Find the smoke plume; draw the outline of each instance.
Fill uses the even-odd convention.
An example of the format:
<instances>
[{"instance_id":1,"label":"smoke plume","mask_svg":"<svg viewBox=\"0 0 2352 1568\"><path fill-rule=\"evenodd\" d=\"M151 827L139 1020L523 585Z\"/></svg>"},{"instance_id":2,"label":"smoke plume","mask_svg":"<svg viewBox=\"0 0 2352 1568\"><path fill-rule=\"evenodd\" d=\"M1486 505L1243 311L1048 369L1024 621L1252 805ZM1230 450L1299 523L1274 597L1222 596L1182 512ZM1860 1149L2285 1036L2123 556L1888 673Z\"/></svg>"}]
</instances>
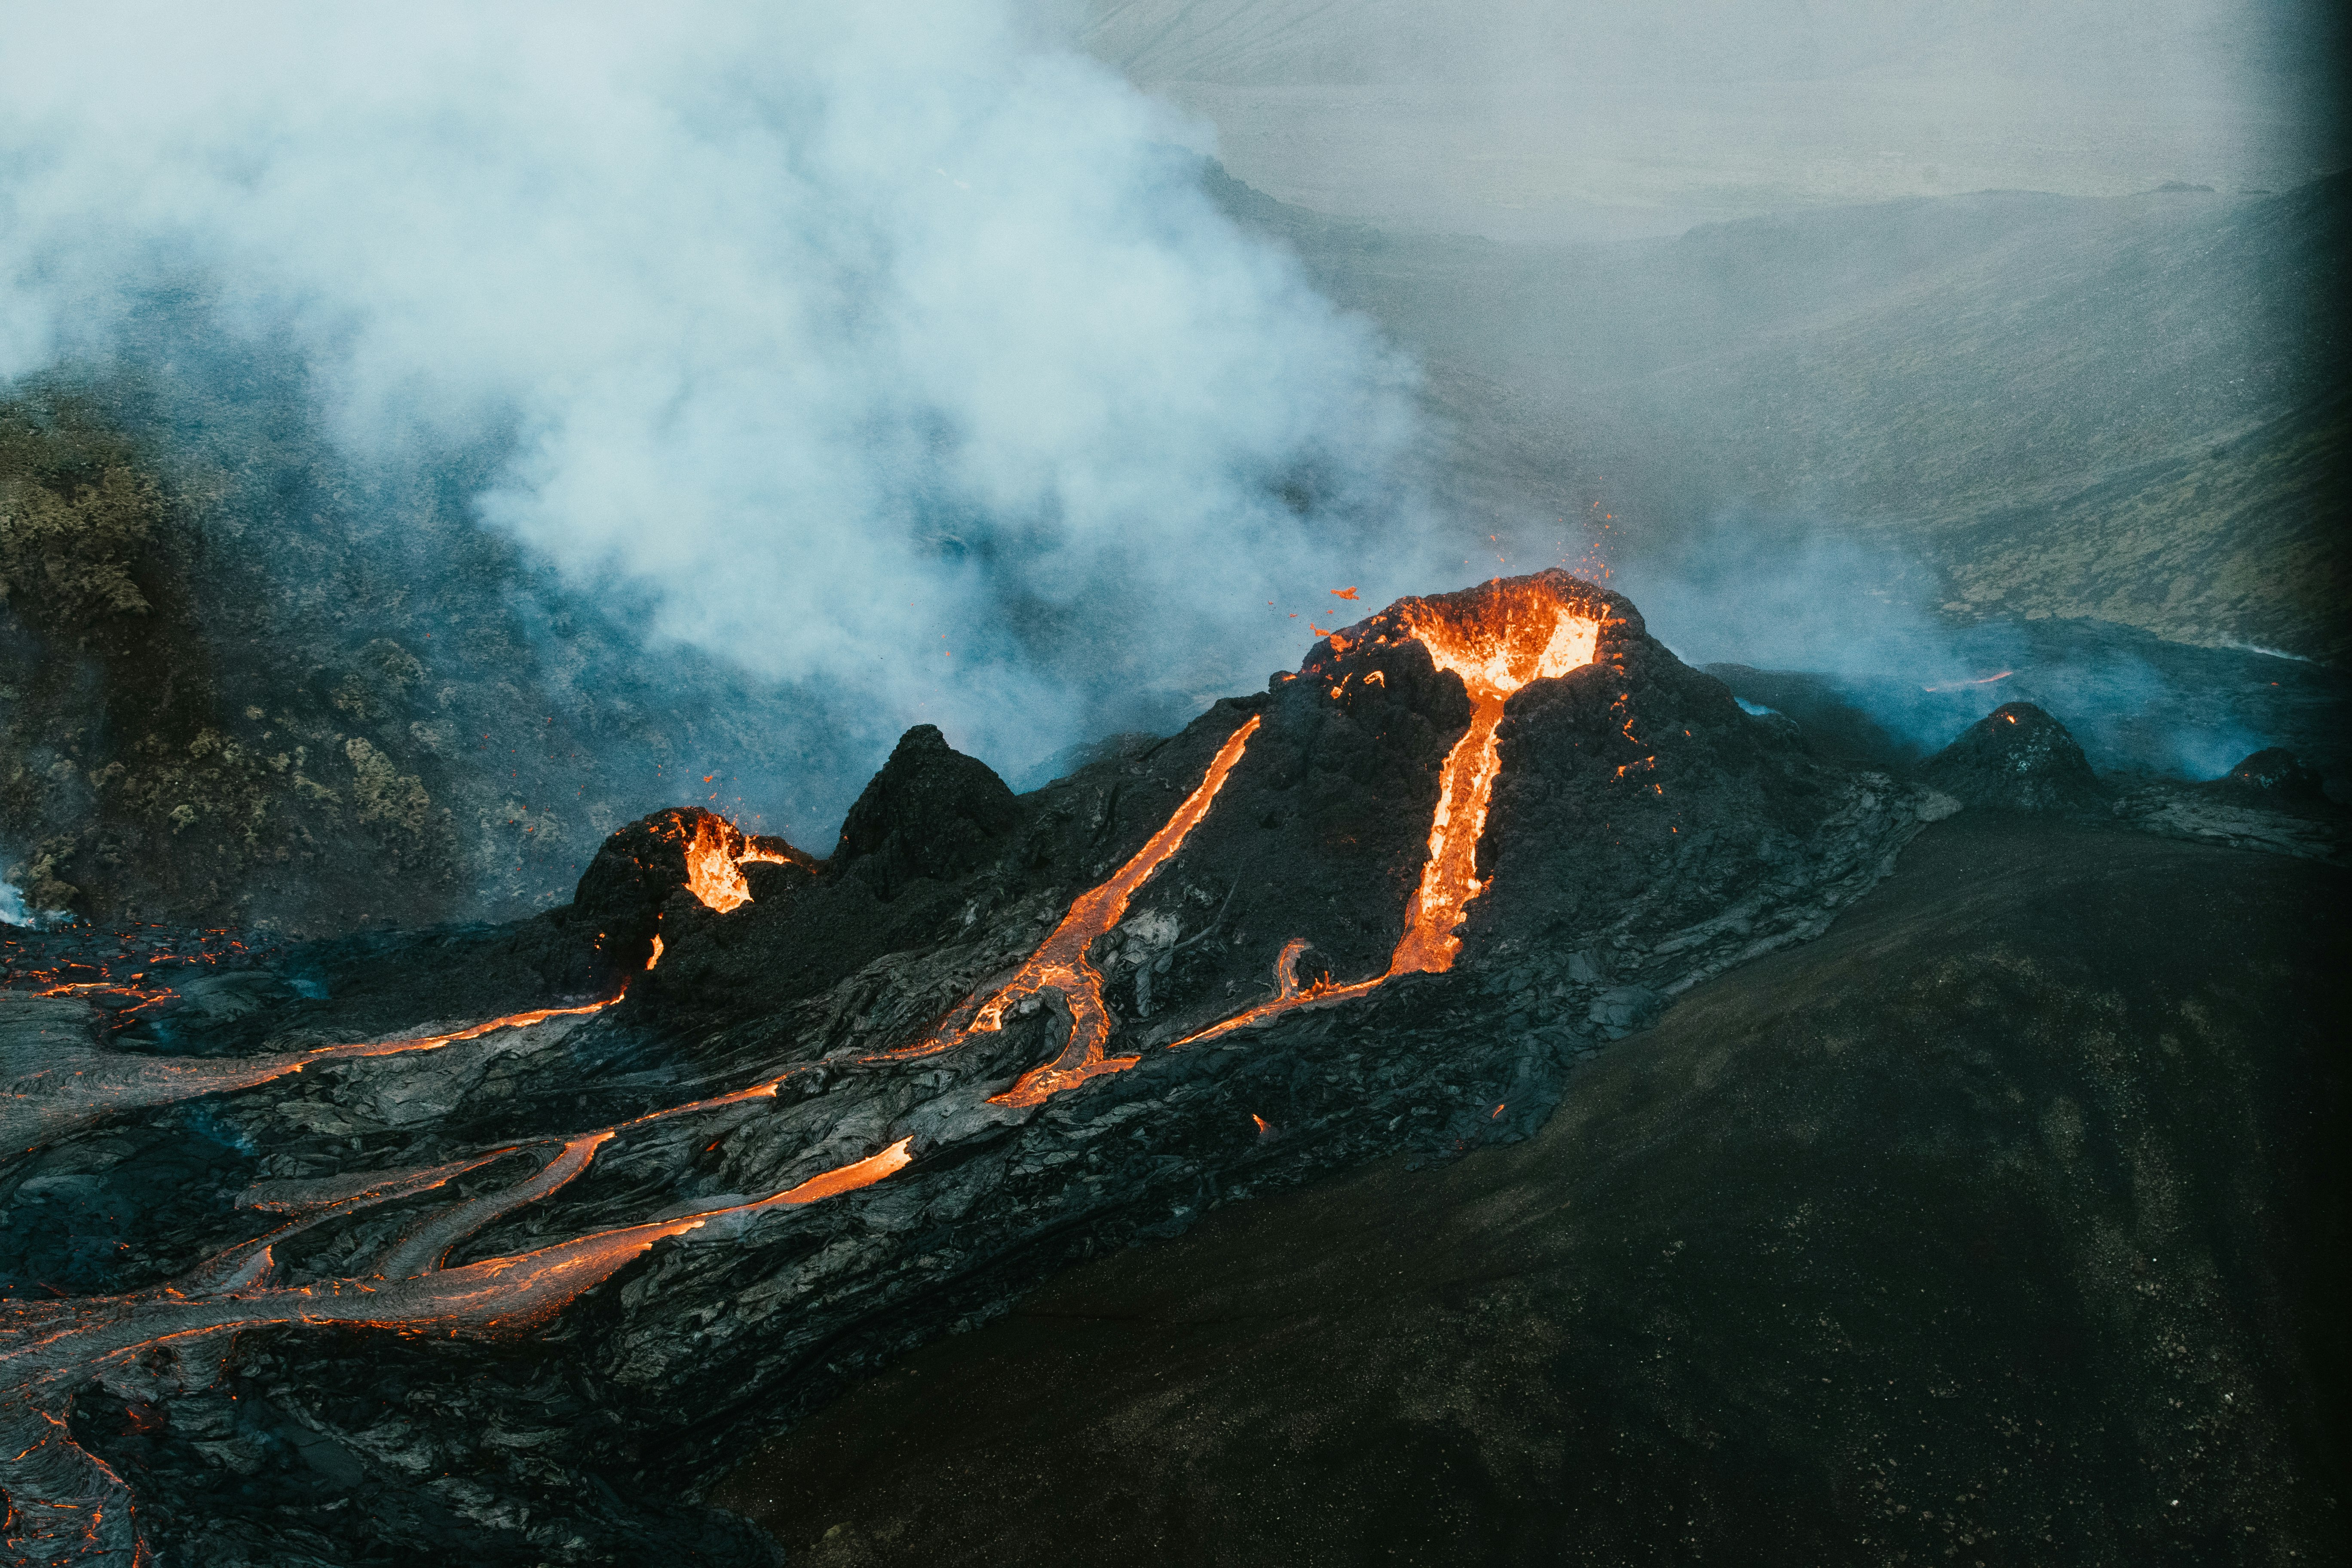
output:
<instances>
[{"instance_id":1,"label":"smoke plume","mask_svg":"<svg viewBox=\"0 0 2352 1568\"><path fill-rule=\"evenodd\" d=\"M1285 255L1244 236L1201 195L1190 127L1007 0L846 5L6 7L0 62L0 380L105 353L133 300L193 279L223 333L299 347L341 442L362 463L497 440L506 458L474 501L479 519L551 557L576 586L652 588L650 628L869 716L859 745L876 754L905 722L938 721L958 744L1013 765L1087 732L1157 722L1296 660L1307 595L1360 582L1368 598L1429 583L1416 556L1411 374L1369 327L1316 295Z\"/></svg>"},{"instance_id":2,"label":"smoke plume","mask_svg":"<svg viewBox=\"0 0 2352 1568\"><path fill-rule=\"evenodd\" d=\"M2210 780L2263 746L2287 744L2316 756L2334 700L2325 679L2285 656L2167 643L2132 629L2092 621L1947 618L1925 607L1937 599L1936 572L1895 544L1866 542L1805 521L1727 515L1692 533L1680 549L1629 563L1614 580L1643 608L1649 628L1687 662L1806 672L1882 729L1898 754L1922 758L1939 750L2004 701L2039 702L2071 728L2099 770Z\"/></svg>"}]
</instances>

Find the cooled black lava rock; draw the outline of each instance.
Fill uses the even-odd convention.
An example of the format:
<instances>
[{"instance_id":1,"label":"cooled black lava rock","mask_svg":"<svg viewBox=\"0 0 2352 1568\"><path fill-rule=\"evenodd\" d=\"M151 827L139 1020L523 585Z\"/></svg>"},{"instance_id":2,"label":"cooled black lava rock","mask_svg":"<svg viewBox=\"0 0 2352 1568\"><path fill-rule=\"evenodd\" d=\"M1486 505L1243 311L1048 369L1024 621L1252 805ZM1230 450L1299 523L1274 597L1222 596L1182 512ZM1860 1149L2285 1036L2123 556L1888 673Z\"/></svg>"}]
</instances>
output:
<instances>
[{"instance_id":1,"label":"cooled black lava rock","mask_svg":"<svg viewBox=\"0 0 2352 1568\"><path fill-rule=\"evenodd\" d=\"M1021 816L1012 791L988 764L951 749L937 726L924 724L908 730L847 814L833 863L839 868L852 868L887 901L907 882L919 879L951 880L992 858Z\"/></svg>"},{"instance_id":2,"label":"cooled black lava rock","mask_svg":"<svg viewBox=\"0 0 2352 1568\"><path fill-rule=\"evenodd\" d=\"M2079 744L2063 724L2034 704L2019 702L2003 705L1965 731L1920 770L1923 781L1970 806L2029 812L2096 811L2104 801L2098 781Z\"/></svg>"},{"instance_id":3,"label":"cooled black lava rock","mask_svg":"<svg viewBox=\"0 0 2352 1568\"><path fill-rule=\"evenodd\" d=\"M2042 818L1970 813L1930 829L1823 940L1723 977L1579 1070L1561 1110L1532 1141L1414 1174L1398 1162L1222 1213L1180 1241L1113 1254L1048 1285L1000 1322L921 1350L752 1458L712 1500L757 1517L808 1568L1128 1561L1196 1564L2075 1563L2345 1562L2346 1360L2338 1321L2347 1284L2347 1061L2329 1025L2349 1005L2346 878L2321 868Z\"/></svg>"},{"instance_id":4,"label":"cooled black lava rock","mask_svg":"<svg viewBox=\"0 0 2352 1568\"><path fill-rule=\"evenodd\" d=\"M1708 973L1813 934L1876 879L1936 805L1926 791L1815 758L1646 636L1631 605L1551 572L1407 602L1324 640L1298 672L1020 798L929 729L911 732L861 800L831 861L719 866L708 904L686 887L691 845L734 831L700 811L662 813L618 834L583 879L569 930L629 981L625 999L590 1016L289 1075L178 1109L274 1181L430 1166L535 1138L598 1151L580 1173L493 1220L449 1258L453 1268L776 1194L896 1145L911 1162L875 1187L683 1231L536 1329L475 1352L460 1342L332 1337L306 1321L238 1340L235 1407L265 1395L305 1433L382 1461L383 1485L455 1500L478 1561L595 1560L594 1500L688 1489L865 1365L997 1310L1065 1259L1181 1229L1221 1202L1394 1152L1425 1160L1530 1133L1559 1100L1571 1066ZM533 940L360 952L381 980L340 969L301 1045L366 1004L344 1040L482 1015L446 1002L451 974L542 974ZM1449 756L1492 734L1500 767L1456 962L1399 963ZM433 1550L441 1538L374 1505L336 1511L350 1488L290 1460L250 1557L352 1559L362 1538ZM192 1391L177 1395L130 1488L192 1558L199 1521L226 1516ZM225 1179L178 1219L93 1237L178 1268L244 1238L250 1221ZM1065 979L950 1044L940 1027L1001 987L1081 905L1101 920ZM1410 626L1500 625L1562 642L1506 701L1475 648L1437 658ZM1105 1072L1041 1104L995 1098L1072 1037L1076 990L1105 1030ZM404 1218L392 1210L274 1254L292 1283L341 1278ZM1291 980L1361 987L1206 1038L1275 991L1292 942ZM124 1161L94 1140L26 1161L37 1177L81 1177ZM451 1184L500 1191L515 1177L495 1165ZM114 1125L169 1132L183 1123L144 1111ZM1477 844L1467 795L1451 842ZM133 1451L92 1433L100 1457L130 1465ZM374 1000L405 995L412 1013L386 1019Z\"/></svg>"},{"instance_id":5,"label":"cooled black lava rock","mask_svg":"<svg viewBox=\"0 0 2352 1568\"><path fill-rule=\"evenodd\" d=\"M2268 805L2291 806L2317 805L2326 802L2322 776L2287 749L2273 747L2253 752L2236 765L2218 783L2230 794Z\"/></svg>"}]
</instances>

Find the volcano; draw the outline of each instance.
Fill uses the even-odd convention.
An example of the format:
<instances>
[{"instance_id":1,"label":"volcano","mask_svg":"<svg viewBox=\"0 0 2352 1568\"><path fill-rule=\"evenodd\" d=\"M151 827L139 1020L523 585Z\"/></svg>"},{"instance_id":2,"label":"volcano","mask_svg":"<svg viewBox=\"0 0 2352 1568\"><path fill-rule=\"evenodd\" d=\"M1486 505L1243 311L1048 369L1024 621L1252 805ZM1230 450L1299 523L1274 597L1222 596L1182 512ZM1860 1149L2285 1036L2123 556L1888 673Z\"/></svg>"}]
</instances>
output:
<instances>
[{"instance_id":1,"label":"volcano","mask_svg":"<svg viewBox=\"0 0 2352 1568\"><path fill-rule=\"evenodd\" d=\"M346 1563L441 1550L471 1561L770 1561L774 1545L736 1517L691 1503L731 1462L908 1348L990 1318L1063 1265L1188 1229L1209 1209L1392 1155L1415 1165L1530 1137L1572 1089L1575 1070L1709 977L1821 934L1955 798L1815 753L1789 724L1748 716L1721 682L1675 659L1622 596L1556 570L1398 603L1318 642L1297 670L1025 795L927 725L903 737L823 858L693 807L656 813L607 841L567 907L523 922L211 954L195 982L159 969L131 1003L53 983L0 997L8 1218L0 1359L0 1467L11 1546L30 1562Z\"/></svg>"}]
</instances>

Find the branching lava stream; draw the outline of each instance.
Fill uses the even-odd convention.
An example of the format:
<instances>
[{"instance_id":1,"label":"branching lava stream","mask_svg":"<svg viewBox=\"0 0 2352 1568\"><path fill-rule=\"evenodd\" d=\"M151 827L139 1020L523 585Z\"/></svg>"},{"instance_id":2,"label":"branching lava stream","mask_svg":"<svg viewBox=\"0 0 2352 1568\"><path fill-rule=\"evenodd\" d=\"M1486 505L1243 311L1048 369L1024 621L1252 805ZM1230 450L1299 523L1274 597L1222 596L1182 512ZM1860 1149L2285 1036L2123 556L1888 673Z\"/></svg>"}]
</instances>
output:
<instances>
[{"instance_id":1,"label":"branching lava stream","mask_svg":"<svg viewBox=\"0 0 2352 1568\"><path fill-rule=\"evenodd\" d=\"M331 1322L417 1333L505 1334L534 1328L666 1237L868 1187L912 1163L912 1135L759 1198L583 1234L516 1253L450 1266L452 1253L495 1223L565 1188L632 1128L774 1096L793 1068L759 1083L572 1134L536 1135L409 1168L265 1182L247 1192L240 1205L276 1217L276 1226L215 1255L163 1286L102 1298L0 1301L0 1538L30 1561L151 1562L123 1480L72 1440L62 1419L76 1393L94 1382L138 1400L210 1385L233 1332L267 1325ZM1594 662L1608 610L1540 579L1522 579L1431 599L1405 599L1357 630L1330 634L1330 651L1414 642L1465 684L1472 717L1443 763L1419 882L1384 972L1352 983L1298 982L1306 939L1286 942L1275 965L1276 996L1173 1043L1210 1040L1291 1011L1362 996L1397 975L1446 972L1460 953L1463 913L1482 892L1475 858L1499 767L1498 730L1508 698L1533 680L1561 676ZM1204 820L1262 722L1252 715L1230 733L1178 808L1108 879L1083 892L1009 980L968 995L941 1024L916 1043L863 1058L874 1064L927 1057L1003 1027L1009 1012L1055 1000L1069 1027L1052 1060L1026 1071L993 1102L1024 1109L1142 1059L1106 1052L1116 1025L1089 949L1125 921L1130 901ZM79 1026L35 1025L0 1087L0 1148L29 1150L109 1114L260 1085L314 1066L435 1049L604 1010L607 1001L521 1012L442 1033L242 1058L156 1058L100 1049ZM373 1206L435 1191L480 1170L528 1158L527 1173L424 1212L342 1277L287 1285L276 1248L297 1233ZM801 852L703 813L685 842L684 886L721 915L752 901L745 863L784 860L822 874ZM87 982L41 977L68 994ZM664 945L656 935L646 969L660 962Z\"/></svg>"},{"instance_id":2,"label":"branching lava stream","mask_svg":"<svg viewBox=\"0 0 2352 1568\"><path fill-rule=\"evenodd\" d=\"M1255 715L1235 730L1213 759L1202 780L1163 826L1109 880L1079 896L1048 938L1015 974L982 1003L969 997L940 1029L920 1042L873 1059L929 1056L958 1045L974 1034L998 1031L1008 1006L1049 990L1061 995L1072 1017L1068 1038L1054 1061L1031 1070L993 1100L1001 1104L1029 1107L1098 1075L1131 1068L1139 1057L1106 1057L1103 1048L1111 1030L1111 1016L1102 996L1102 979L1087 954L1092 943L1119 922L1133 894L1178 847L1206 813L1261 722Z\"/></svg>"},{"instance_id":3,"label":"branching lava stream","mask_svg":"<svg viewBox=\"0 0 2352 1568\"><path fill-rule=\"evenodd\" d=\"M74 1442L62 1417L77 1392L94 1380L134 1398L209 1385L236 1331L277 1324L332 1322L415 1333L509 1334L537 1326L660 1241L711 1224L813 1203L875 1184L910 1163L912 1137L902 1137L876 1153L821 1171L766 1197L586 1234L518 1254L446 1267L450 1251L499 1219L548 1197L583 1173L605 1146L631 1129L773 1096L793 1069L747 1088L687 1102L585 1132L507 1144L434 1166L258 1184L239 1205L282 1218L275 1227L215 1255L161 1286L117 1296L0 1302L0 1543L28 1562L152 1563L129 1488L110 1468ZM0 1102L0 1145L30 1149L111 1113L257 1086L317 1065L424 1051L604 1010L608 1001L516 1013L441 1034L328 1047L256 1058L152 1058L100 1049L65 1022L37 1026L32 1059L18 1059ZM428 1212L376 1253L363 1275L279 1286L276 1248L297 1233L377 1205L432 1191L472 1172L539 1148L547 1153L536 1170L516 1181ZM715 908L734 908L751 898L739 865L745 859L790 859L707 817L689 855L689 887Z\"/></svg>"},{"instance_id":4,"label":"branching lava stream","mask_svg":"<svg viewBox=\"0 0 2352 1568\"><path fill-rule=\"evenodd\" d=\"M1407 600L1402 605L1404 634L1422 643L1437 667L1461 676L1473 703L1473 721L1444 762L1421 881L1406 910L1405 928L1385 973L1349 984L1297 984L1297 964L1307 944L1297 939L1286 944L1276 964L1276 996L1266 1002L1171 1044L1177 1047L1216 1037L1305 1006L1328 1005L1368 994L1398 974L1447 971L1461 949L1458 928L1467 903L1484 890L1475 872L1476 852L1499 766L1497 731L1508 697L1533 679L1557 677L1593 662L1602 624L1530 583L1495 583L1470 606L1448 601Z\"/></svg>"},{"instance_id":5,"label":"branching lava stream","mask_svg":"<svg viewBox=\"0 0 2352 1568\"><path fill-rule=\"evenodd\" d=\"M1539 580L1496 581L1465 594L1399 602L1394 629L1372 633L1371 642L1419 641L1436 666L1461 677L1473 704L1473 719L1444 761L1420 883L1407 909L1404 931L1382 973L1352 983L1298 984L1296 967L1307 944L1297 939L1285 946L1276 964L1276 997L1171 1044L1180 1046L1216 1037L1303 1006L1333 1005L1369 993L1396 975L1449 970L1462 945L1456 932L1467 903L1481 893L1475 860L1499 765L1497 732L1508 698L1531 680L1558 677L1594 662L1603 622L1596 606L1567 601ZM1184 804L1112 879L1079 896L1051 934L1013 977L982 1000L975 993L924 1039L871 1060L929 1056L1000 1027L1009 1006L1049 992L1061 997L1070 1015L1069 1036L1053 1062L1024 1073L995 1103L1029 1107L1098 1075L1132 1068L1139 1058L1104 1054L1114 1024L1087 950L1121 921L1132 895L1180 847L1206 813L1261 721L1254 716L1228 739ZM1333 633L1335 652L1350 645L1345 634ZM1367 680L1386 684L1377 670Z\"/></svg>"}]
</instances>

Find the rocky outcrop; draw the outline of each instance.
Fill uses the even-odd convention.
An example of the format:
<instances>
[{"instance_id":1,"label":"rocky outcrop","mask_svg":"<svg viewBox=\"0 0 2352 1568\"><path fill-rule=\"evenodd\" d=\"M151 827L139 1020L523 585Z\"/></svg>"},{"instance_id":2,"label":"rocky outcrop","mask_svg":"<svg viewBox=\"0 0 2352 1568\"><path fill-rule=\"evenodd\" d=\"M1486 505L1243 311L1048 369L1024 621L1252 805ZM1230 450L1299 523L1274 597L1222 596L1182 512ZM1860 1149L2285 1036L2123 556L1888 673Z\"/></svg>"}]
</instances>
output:
<instances>
[{"instance_id":1,"label":"rocky outcrop","mask_svg":"<svg viewBox=\"0 0 2352 1568\"><path fill-rule=\"evenodd\" d=\"M2352 863L2352 813L2326 795L2321 776L2284 748L2268 748L2248 756L2221 779L2189 784L2161 782L2142 784L2116 801L2114 809L2118 823L2159 836L2338 864Z\"/></svg>"},{"instance_id":2,"label":"rocky outcrop","mask_svg":"<svg viewBox=\"0 0 2352 1568\"><path fill-rule=\"evenodd\" d=\"M2218 791L2249 803L2288 808L2323 806L2326 802L2322 777L2315 770L2306 767L2292 751L2276 747L2261 750L2243 759L2218 782Z\"/></svg>"},{"instance_id":3,"label":"rocky outcrop","mask_svg":"<svg viewBox=\"0 0 2352 1568\"><path fill-rule=\"evenodd\" d=\"M1919 771L1923 781L1968 805L1981 808L2042 813L2094 812L2105 809L2104 792L2080 746L2063 725L2033 703L2007 702L1973 725Z\"/></svg>"},{"instance_id":4,"label":"rocky outcrop","mask_svg":"<svg viewBox=\"0 0 2352 1568\"><path fill-rule=\"evenodd\" d=\"M834 860L866 880L884 900L914 879L952 881L992 859L1022 816L1012 791L985 763L952 750L937 726L924 724L909 729L846 815Z\"/></svg>"}]
</instances>

